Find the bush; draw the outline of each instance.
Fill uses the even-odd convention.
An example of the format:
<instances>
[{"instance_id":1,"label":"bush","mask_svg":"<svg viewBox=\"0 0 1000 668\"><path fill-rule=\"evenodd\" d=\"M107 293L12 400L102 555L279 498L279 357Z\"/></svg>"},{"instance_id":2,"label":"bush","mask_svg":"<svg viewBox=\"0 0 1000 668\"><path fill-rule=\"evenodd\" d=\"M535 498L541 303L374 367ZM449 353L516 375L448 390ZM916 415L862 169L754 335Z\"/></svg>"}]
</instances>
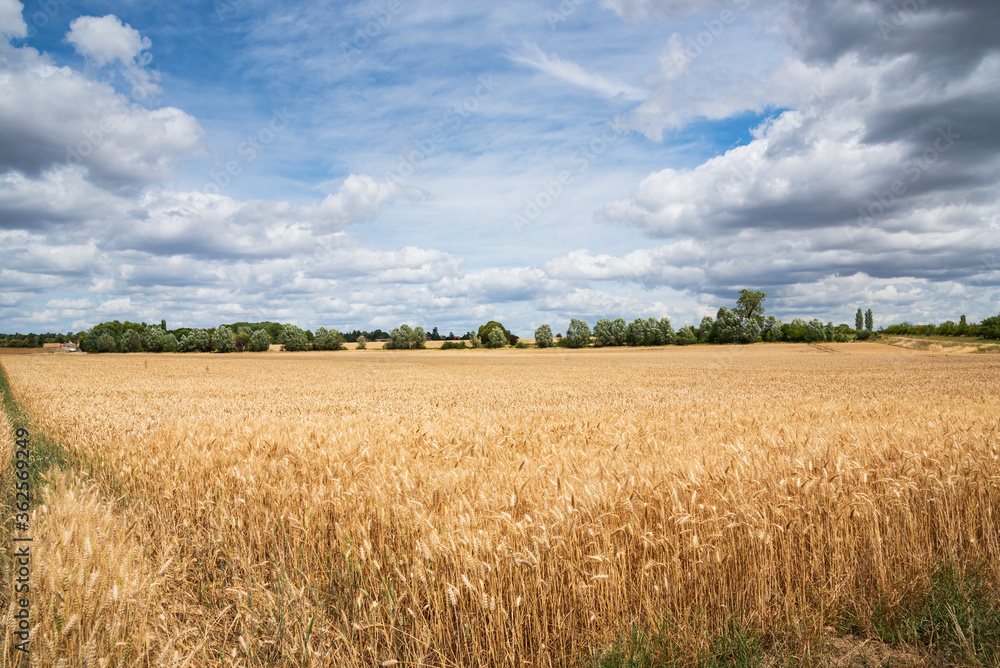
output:
<instances>
[{"instance_id":1,"label":"bush","mask_svg":"<svg viewBox=\"0 0 1000 668\"><path fill-rule=\"evenodd\" d=\"M279 337L278 341L283 347L284 351L297 352L308 350L308 336L305 331L294 325L287 325L282 331Z\"/></svg>"},{"instance_id":2,"label":"bush","mask_svg":"<svg viewBox=\"0 0 1000 668\"><path fill-rule=\"evenodd\" d=\"M248 349L252 352L264 352L269 350L271 343L270 337L266 330L262 329L258 329L251 334L248 345Z\"/></svg>"},{"instance_id":3,"label":"bush","mask_svg":"<svg viewBox=\"0 0 1000 668\"><path fill-rule=\"evenodd\" d=\"M445 341L440 348L442 350L464 349L468 348L465 341Z\"/></svg>"},{"instance_id":4,"label":"bush","mask_svg":"<svg viewBox=\"0 0 1000 668\"><path fill-rule=\"evenodd\" d=\"M547 348L553 346L553 340L551 328L548 324L543 324L536 329L534 333L537 347L540 348Z\"/></svg>"},{"instance_id":5,"label":"bush","mask_svg":"<svg viewBox=\"0 0 1000 668\"><path fill-rule=\"evenodd\" d=\"M367 339L363 336L358 336L356 341L357 345L356 350L366 350L367 346Z\"/></svg>"}]
</instances>

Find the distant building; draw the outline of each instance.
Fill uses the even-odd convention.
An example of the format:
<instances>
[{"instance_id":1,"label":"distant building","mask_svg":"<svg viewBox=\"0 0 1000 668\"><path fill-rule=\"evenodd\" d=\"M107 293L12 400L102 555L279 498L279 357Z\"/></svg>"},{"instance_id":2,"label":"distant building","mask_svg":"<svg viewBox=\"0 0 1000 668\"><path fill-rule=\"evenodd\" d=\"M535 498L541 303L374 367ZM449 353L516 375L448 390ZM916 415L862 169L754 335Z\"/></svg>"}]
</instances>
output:
<instances>
[{"instance_id":1,"label":"distant building","mask_svg":"<svg viewBox=\"0 0 1000 668\"><path fill-rule=\"evenodd\" d=\"M57 352L57 351L74 352L78 350L77 342L68 342L64 343L44 343L42 347L44 351L48 351Z\"/></svg>"}]
</instances>

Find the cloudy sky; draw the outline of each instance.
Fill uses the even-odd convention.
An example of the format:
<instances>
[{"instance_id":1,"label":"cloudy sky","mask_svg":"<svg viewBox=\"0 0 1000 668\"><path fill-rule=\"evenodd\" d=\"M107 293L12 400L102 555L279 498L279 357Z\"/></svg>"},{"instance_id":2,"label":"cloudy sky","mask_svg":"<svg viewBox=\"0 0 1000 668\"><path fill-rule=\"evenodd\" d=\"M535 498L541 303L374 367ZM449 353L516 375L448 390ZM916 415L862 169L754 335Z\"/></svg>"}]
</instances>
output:
<instances>
[{"instance_id":1,"label":"cloudy sky","mask_svg":"<svg viewBox=\"0 0 1000 668\"><path fill-rule=\"evenodd\" d=\"M989 317L1000 311L1000 8L996 0L514 0L485 4L443 0L322 1L0 0L0 331L75 331L108 319L166 321L172 327L267 319L346 329L412 324L463 332L493 318L524 336L546 321L561 332L571 318L670 316L676 326L695 323L746 288L766 290L768 313L852 323L857 307L873 308L877 323Z\"/></svg>"}]
</instances>

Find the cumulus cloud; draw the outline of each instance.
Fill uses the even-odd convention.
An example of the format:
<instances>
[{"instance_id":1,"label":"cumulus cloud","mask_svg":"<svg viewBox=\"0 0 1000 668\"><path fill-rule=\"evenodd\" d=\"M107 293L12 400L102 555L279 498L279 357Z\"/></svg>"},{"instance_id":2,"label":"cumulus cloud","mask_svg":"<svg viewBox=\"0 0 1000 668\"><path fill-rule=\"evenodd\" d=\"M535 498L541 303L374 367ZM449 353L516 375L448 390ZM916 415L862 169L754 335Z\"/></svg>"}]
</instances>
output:
<instances>
[{"instance_id":1,"label":"cumulus cloud","mask_svg":"<svg viewBox=\"0 0 1000 668\"><path fill-rule=\"evenodd\" d=\"M24 8L22 3L18 0L0 0L0 36L7 37L24 37L27 33L27 26L23 19L22 13Z\"/></svg>"},{"instance_id":2,"label":"cumulus cloud","mask_svg":"<svg viewBox=\"0 0 1000 668\"><path fill-rule=\"evenodd\" d=\"M150 110L131 103L107 84L97 82L68 67L56 67L48 58L29 48L19 48L8 54L7 67L0 79L0 171L18 171L30 177L49 169L78 166L86 169L87 179L105 188L134 188L169 178L178 159L198 152L203 131L194 117L178 109L169 107Z\"/></svg>"},{"instance_id":3,"label":"cumulus cloud","mask_svg":"<svg viewBox=\"0 0 1000 668\"><path fill-rule=\"evenodd\" d=\"M129 25L124 23L117 17L111 14L102 17L82 16L72 21L65 39L82 55L90 59L100 66L118 63L123 75L132 85L136 97L140 99L159 93L160 88L156 81L158 74L145 68L151 61L151 56L145 52L152 48L151 39L143 36Z\"/></svg>"},{"instance_id":4,"label":"cumulus cloud","mask_svg":"<svg viewBox=\"0 0 1000 668\"><path fill-rule=\"evenodd\" d=\"M328 195L320 204L301 207L302 216L316 223L317 227L326 230L340 229L353 223L374 218L384 204L404 197L412 201L420 200L424 193L417 188L405 187L393 182L378 182L368 175L356 175L352 174L343 182L337 193Z\"/></svg>"},{"instance_id":5,"label":"cumulus cloud","mask_svg":"<svg viewBox=\"0 0 1000 668\"><path fill-rule=\"evenodd\" d=\"M66 39L80 54L91 58L100 66L116 61L126 65L135 64L140 54L152 47L151 41L113 15L108 15L101 17L85 16L74 19L71 23Z\"/></svg>"},{"instance_id":6,"label":"cumulus cloud","mask_svg":"<svg viewBox=\"0 0 1000 668\"><path fill-rule=\"evenodd\" d=\"M865 277L879 281L904 281L926 299L944 299L930 284L954 285L981 281L985 266L981 258L1000 251L1000 237L993 232L1000 215L1000 198L994 186L1000 177L1000 131L988 120L1000 104L1000 53L994 40L990 45L971 24L996 25L1000 11L994 3L960 2L946 9L913 2L911 11L886 3L807 3L797 7L775 2L756 4L755 9L781 10L792 53L771 71L759 97L720 108L723 117L765 102L787 108L753 130L751 141L687 169L667 168L648 175L628 197L606 204L595 216L609 225L634 225L651 237L695 241L708 259L698 271L656 255L668 246L621 257L564 257L550 264L553 270L602 280L623 279L646 283L666 279L669 285L722 297L741 285L809 287L841 276ZM678 65L679 38L670 38L650 97L635 117L650 116L649 127L684 123L687 118L654 106L659 96L689 73ZM652 0L614 4L624 16L672 15L689 9L682 4ZM710 95L702 101L711 108L718 100Z\"/></svg>"}]
</instances>

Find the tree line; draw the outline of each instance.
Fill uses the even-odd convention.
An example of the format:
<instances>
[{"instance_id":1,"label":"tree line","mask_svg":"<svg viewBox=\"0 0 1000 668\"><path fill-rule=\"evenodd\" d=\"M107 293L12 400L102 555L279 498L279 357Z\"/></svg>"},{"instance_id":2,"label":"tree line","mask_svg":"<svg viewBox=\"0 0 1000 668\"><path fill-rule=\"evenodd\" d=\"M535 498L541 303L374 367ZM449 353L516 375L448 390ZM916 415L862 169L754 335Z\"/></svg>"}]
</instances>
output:
<instances>
[{"instance_id":1,"label":"tree line","mask_svg":"<svg viewBox=\"0 0 1000 668\"><path fill-rule=\"evenodd\" d=\"M1000 339L1000 315L970 324L963 314L958 323L949 320L938 325L894 324L875 332L873 310L858 308L853 328L846 324L799 319L787 323L765 314L766 293L743 289L733 307L721 306L714 317L705 316L698 325L685 326L675 331L669 318L638 318L628 322L622 318L600 318L592 329L585 320L572 318L564 334L554 334L547 323L535 329L535 348L562 347L566 348L711 344L748 344L760 342L842 342L868 339L879 334L920 336L937 335ZM424 349L427 341L444 341L441 349L530 347L497 321L491 321L460 337L451 332L444 337L435 326L431 332L404 324L387 332L380 329L342 333L335 329L319 328L314 332L293 325L274 322L237 322L210 329L188 328L168 329L164 319L158 325L114 320L75 334L81 350L91 353L180 352L207 352L228 353L268 351L274 343L291 352L310 350L344 350L346 341L357 342L357 349L366 349L369 343L380 342L383 349L396 350ZM0 335L0 347L38 347L46 343L66 343L74 340L74 333Z\"/></svg>"}]
</instances>

